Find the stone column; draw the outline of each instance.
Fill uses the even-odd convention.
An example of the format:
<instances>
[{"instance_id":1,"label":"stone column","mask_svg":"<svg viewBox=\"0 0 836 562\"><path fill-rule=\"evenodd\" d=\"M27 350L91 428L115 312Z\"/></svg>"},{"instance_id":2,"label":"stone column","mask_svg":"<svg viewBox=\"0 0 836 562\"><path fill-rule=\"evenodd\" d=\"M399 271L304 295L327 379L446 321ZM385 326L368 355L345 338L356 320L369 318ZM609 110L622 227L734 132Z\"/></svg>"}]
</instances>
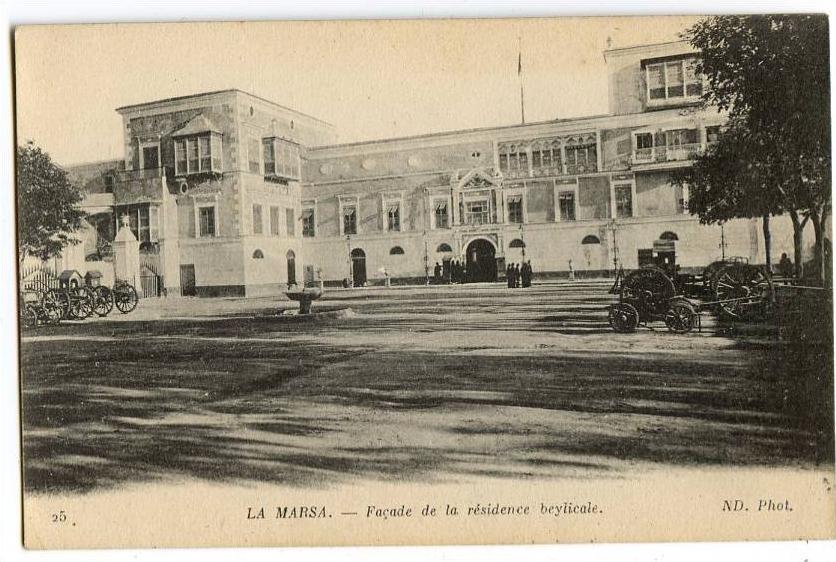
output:
<instances>
[{"instance_id":1,"label":"stone column","mask_svg":"<svg viewBox=\"0 0 836 562\"><path fill-rule=\"evenodd\" d=\"M113 245L114 255L114 267L116 279L126 281L138 288L140 280L139 277L139 243L128 225L129 221L128 216L122 216L122 225L114 239Z\"/></svg>"}]
</instances>

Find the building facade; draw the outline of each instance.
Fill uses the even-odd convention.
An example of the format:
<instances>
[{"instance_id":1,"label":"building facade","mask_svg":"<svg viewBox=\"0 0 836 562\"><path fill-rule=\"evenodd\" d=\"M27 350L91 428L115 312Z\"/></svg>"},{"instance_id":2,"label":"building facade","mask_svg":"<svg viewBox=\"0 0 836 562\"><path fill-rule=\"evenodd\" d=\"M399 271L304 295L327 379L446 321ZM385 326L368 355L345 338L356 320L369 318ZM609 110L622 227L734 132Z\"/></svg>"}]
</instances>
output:
<instances>
[{"instance_id":1,"label":"building facade","mask_svg":"<svg viewBox=\"0 0 836 562\"><path fill-rule=\"evenodd\" d=\"M627 270L666 256L685 268L700 268L723 255L742 256L757 264L765 262L759 220L730 221L722 227L702 225L687 212L688 191L670 184L671 173L719 138L725 115L699 105L704 81L695 71L696 53L684 41L605 51L610 86L608 115L334 145L335 131L329 124L236 89L123 107L125 160L71 169L88 190L87 206L94 211L84 253L95 260L112 236L117 217L126 215L148 262L162 278L169 293L204 296L275 294L291 283L370 284L391 281L424 283L438 264L451 259L463 262L472 281L493 281L503 277L506 264L530 261L538 276L605 275L622 265ZM773 220L774 253L791 249L790 227Z\"/></svg>"}]
</instances>

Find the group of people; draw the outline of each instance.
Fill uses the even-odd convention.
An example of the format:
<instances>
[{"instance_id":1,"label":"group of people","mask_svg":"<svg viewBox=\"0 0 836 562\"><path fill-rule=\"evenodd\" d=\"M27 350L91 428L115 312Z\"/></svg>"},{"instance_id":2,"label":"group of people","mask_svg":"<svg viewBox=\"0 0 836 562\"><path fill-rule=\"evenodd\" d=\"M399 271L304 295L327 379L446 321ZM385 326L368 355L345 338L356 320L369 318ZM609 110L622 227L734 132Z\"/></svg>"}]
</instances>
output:
<instances>
[{"instance_id":1,"label":"group of people","mask_svg":"<svg viewBox=\"0 0 836 562\"><path fill-rule=\"evenodd\" d=\"M530 287L532 281L533 271L529 260L520 264L510 263L506 270L507 284L508 288Z\"/></svg>"},{"instance_id":2,"label":"group of people","mask_svg":"<svg viewBox=\"0 0 836 562\"><path fill-rule=\"evenodd\" d=\"M463 283L467 281L467 270L465 264L457 260L444 260L443 263L436 263L434 269L433 280L434 284L440 284Z\"/></svg>"}]
</instances>

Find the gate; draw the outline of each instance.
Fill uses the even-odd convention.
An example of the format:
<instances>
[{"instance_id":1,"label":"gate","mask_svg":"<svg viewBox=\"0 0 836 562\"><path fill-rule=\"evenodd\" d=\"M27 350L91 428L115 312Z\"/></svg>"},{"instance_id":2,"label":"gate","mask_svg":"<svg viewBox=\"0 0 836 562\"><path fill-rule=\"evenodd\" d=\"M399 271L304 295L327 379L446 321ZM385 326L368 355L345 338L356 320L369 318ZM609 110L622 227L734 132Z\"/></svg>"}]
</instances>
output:
<instances>
[{"instance_id":1,"label":"gate","mask_svg":"<svg viewBox=\"0 0 836 562\"><path fill-rule=\"evenodd\" d=\"M153 265L148 263L143 263L140 268L140 289L138 292L140 298L159 297L161 294L162 279Z\"/></svg>"},{"instance_id":2,"label":"gate","mask_svg":"<svg viewBox=\"0 0 836 562\"><path fill-rule=\"evenodd\" d=\"M194 264L180 265L181 289L181 296L196 296L196 283L195 268Z\"/></svg>"}]
</instances>

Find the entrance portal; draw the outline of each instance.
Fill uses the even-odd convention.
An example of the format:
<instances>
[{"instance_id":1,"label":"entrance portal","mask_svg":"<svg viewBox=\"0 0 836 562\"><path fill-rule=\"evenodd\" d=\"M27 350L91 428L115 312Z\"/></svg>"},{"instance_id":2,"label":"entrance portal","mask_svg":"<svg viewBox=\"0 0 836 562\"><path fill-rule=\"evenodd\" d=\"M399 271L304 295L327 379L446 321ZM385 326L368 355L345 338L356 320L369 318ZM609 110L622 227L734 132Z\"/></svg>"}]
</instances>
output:
<instances>
[{"instance_id":1,"label":"entrance portal","mask_svg":"<svg viewBox=\"0 0 836 562\"><path fill-rule=\"evenodd\" d=\"M497 272L495 256L495 248L489 241L482 239L475 239L469 243L466 249L466 273L468 282L495 282L497 279Z\"/></svg>"},{"instance_id":2,"label":"entrance portal","mask_svg":"<svg viewBox=\"0 0 836 562\"><path fill-rule=\"evenodd\" d=\"M353 283L355 287L364 286L367 280L366 271L365 253L362 249L356 248L351 251L352 271Z\"/></svg>"}]
</instances>

